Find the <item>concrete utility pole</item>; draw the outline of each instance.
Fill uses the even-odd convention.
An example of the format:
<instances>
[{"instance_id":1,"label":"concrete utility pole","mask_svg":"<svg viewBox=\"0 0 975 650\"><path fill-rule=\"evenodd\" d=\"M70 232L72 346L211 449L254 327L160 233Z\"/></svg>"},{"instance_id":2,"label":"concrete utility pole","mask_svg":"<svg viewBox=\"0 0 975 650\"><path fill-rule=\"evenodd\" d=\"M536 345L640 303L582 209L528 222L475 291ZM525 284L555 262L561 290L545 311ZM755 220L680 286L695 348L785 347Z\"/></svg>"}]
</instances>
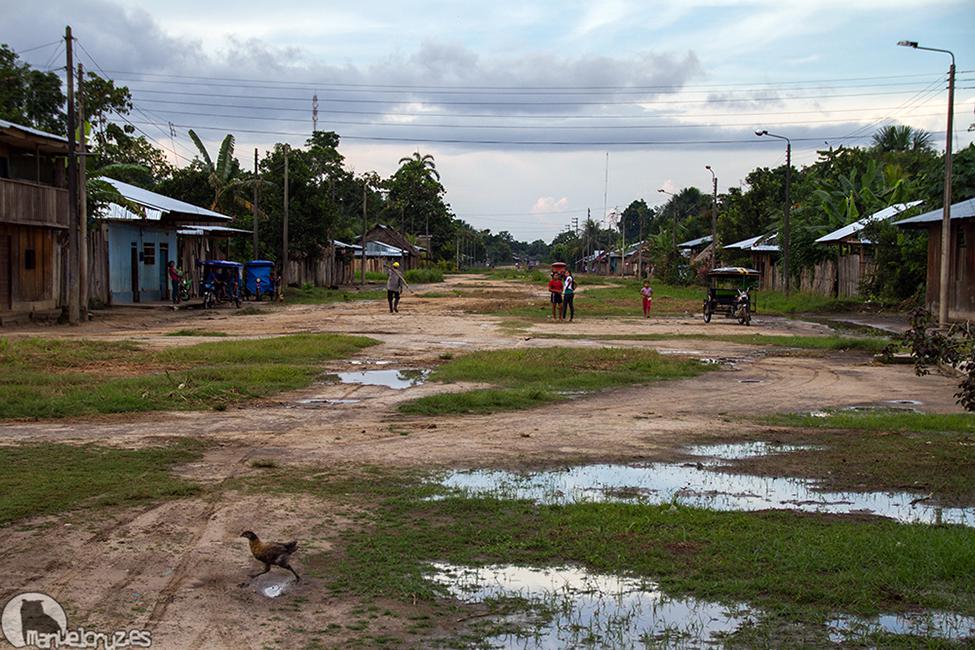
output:
<instances>
[{"instance_id":1,"label":"concrete utility pole","mask_svg":"<svg viewBox=\"0 0 975 650\"><path fill-rule=\"evenodd\" d=\"M939 285L939 324L942 328L947 326L949 313L949 294L951 242L950 214L952 199L953 109L956 65L954 53L948 50L921 46L915 41L900 41L898 45L920 50L924 50L949 54L951 58L948 76L948 101L946 135L944 193L941 235L941 251Z\"/></svg>"},{"instance_id":2,"label":"concrete utility pole","mask_svg":"<svg viewBox=\"0 0 975 650\"><path fill-rule=\"evenodd\" d=\"M253 216L252 220L253 248L253 253L254 259L260 259L259 250L258 206L258 187L259 183L258 162L258 148L254 149L254 178L253 193L252 210Z\"/></svg>"},{"instance_id":3,"label":"concrete utility pole","mask_svg":"<svg viewBox=\"0 0 975 650\"><path fill-rule=\"evenodd\" d=\"M367 255L366 254L367 215L367 184L366 177L363 175L362 215L363 216L362 227L361 245L362 253L362 262L360 278L360 287L364 287L365 281Z\"/></svg>"},{"instance_id":4,"label":"concrete utility pole","mask_svg":"<svg viewBox=\"0 0 975 650\"><path fill-rule=\"evenodd\" d=\"M280 295L283 299L285 289L288 285L289 257L289 238L288 231L289 209L289 168L288 164L289 144L284 144L284 164L283 211L283 230L282 237L283 241L282 260L282 280L280 290Z\"/></svg>"},{"instance_id":5,"label":"concrete utility pole","mask_svg":"<svg viewBox=\"0 0 975 650\"><path fill-rule=\"evenodd\" d=\"M719 251L717 232L717 177L710 165L706 165L706 169L710 172L713 178L713 184L712 207L711 215L712 247L712 268L718 268L718 249Z\"/></svg>"},{"instance_id":6,"label":"concrete utility pole","mask_svg":"<svg viewBox=\"0 0 975 650\"><path fill-rule=\"evenodd\" d=\"M84 71L83 66L80 62L77 67L78 87L78 106L80 130L79 147L80 152L78 169L79 173L78 189L79 195L78 237L79 243L79 311L81 320L88 322L89 293L88 261L87 211L86 170L86 119L83 87L84 81Z\"/></svg>"},{"instance_id":7,"label":"concrete utility pole","mask_svg":"<svg viewBox=\"0 0 975 650\"><path fill-rule=\"evenodd\" d=\"M755 131L756 136L767 136L786 141L787 145L786 152L785 195L784 215L782 239L783 268L784 284L784 291L787 296L790 292L790 286L791 282L790 273L790 244L791 238L790 215L791 210L790 191L791 169L791 140L787 137L770 133L766 130Z\"/></svg>"},{"instance_id":8,"label":"concrete utility pole","mask_svg":"<svg viewBox=\"0 0 975 650\"><path fill-rule=\"evenodd\" d=\"M66 55L68 157L68 262L67 277L68 323L76 326L79 322L79 305L80 297L78 280L79 262L78 221L78 186L76 140L76 119L74 89L73 43L71 27L66 25L65 32Z\"/></svg>"}]
</instances>

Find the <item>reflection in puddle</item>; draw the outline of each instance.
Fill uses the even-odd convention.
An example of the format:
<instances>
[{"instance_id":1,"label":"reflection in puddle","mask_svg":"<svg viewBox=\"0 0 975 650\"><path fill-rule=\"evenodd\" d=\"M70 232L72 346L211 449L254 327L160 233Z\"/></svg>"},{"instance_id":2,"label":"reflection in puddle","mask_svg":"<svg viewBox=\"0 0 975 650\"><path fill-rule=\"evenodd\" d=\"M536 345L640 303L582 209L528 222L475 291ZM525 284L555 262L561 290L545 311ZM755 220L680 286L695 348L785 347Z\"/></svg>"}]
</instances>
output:
<instances>
[{"instance_id":1,"label":"reflection in puddle","mask_svg":"<svg viewBox=\"0 0 975 650\"><path fill-rule=\"evenodd\" d=\"M324 406L352 404L358 403L362 400L356 399L340 399L318 398L308 398L308 399L297 400L297 404L304 406Z\"/></svg>"},{"instance_id":2,"label":"reflection in puddle","mask_svg":"<svg viewBox=\"0 0 975 650\"><path fill-rule=\"evenodd\" d=\"M491 647L516 648L613 647L630 647L635 645L696 647L716 642L720 636L733 633L743 625L754 623L755 619L746 612L743 605L733 608L692 598L677 599L666 596L655 582L610 575L592 574L578 568L568 567L546 569L514 566L461 567L437 562L432 580L447 587L453 596L466 602L480 602L494 598L523 598L552 614L551 620L526 629L518 629L485 639Z\"/></svg>"},{"instance_id":3,"label":"reflection in puddle","mask_svg":"<svg viewBox=\"0 0 975 650\"><path fill-rule=\"evenodd\" d=\"M714 459L723 460L734 460L767 456L775 454L811 450L816 448L808 445L798 445L780 444L763 441L752 441L752 442L691 446L687 450L690 455L697 456L703 456Z\"/></svg>"},{"instance_id":4,"label":"reflection in puddle","mask_svg":"<svg viewBox=\"0 0 975 650\"><path fill-rule=\"evenodd\" d=\"M265 574L252 580L253 586L258 593L268 598L276 598L288 592L296 583L293 577L272 576L271 574Z\"/></svg>"},{"instance_id":5,"label":"reflection in puddle","mask_svg":"<svg viewBox=\"0 0 975 650\"><path fill-rule=\"evenodd\" d=\"M409 388L423 383L430 371L423 369L393 369L391 370L374 370L343 372L336 373L341 383L381 386L397 390Z\"/></svg>"},{"instance_id":6,"label":"reflection in puddle","mask_svg":"<svg viewBox=\"0 0 975 650\"><path fill-rule=\"evenodd\" d=\"M713 463L680 464L674 463L654 463L640 466L605 464L586 465L526 474L495 470L452 471L441 481L445 487L471 493L557 504L591 501L640 501L652 503L677 502L684 505L724 511L752 511L770 509L786 509L818 513L879 515L907 523L952 523L975 527L975 508L943 508L926 504L915 495L903 492L834 492L817 490L817 481L788 477L767 477L736 474L716 470ZM732 449L721 445L726 458L744 458L758 448ZM716 455L715 447L709 447L708 456Z\"/></svg>"},{"instance_id":7,"label":"reflection in puddle","mask_svg":"<svg viewBox=\"0 0 975 650\"><path fill-rule=\"evenodd\" d=\"M880 633L958 640L975 638L975 617L943 612L920 612L921 613L886 614L870 618L864 618L849 616L842 616L827 622L830 640L836 643L859 639Z\"/></svg>"}]
</instances>

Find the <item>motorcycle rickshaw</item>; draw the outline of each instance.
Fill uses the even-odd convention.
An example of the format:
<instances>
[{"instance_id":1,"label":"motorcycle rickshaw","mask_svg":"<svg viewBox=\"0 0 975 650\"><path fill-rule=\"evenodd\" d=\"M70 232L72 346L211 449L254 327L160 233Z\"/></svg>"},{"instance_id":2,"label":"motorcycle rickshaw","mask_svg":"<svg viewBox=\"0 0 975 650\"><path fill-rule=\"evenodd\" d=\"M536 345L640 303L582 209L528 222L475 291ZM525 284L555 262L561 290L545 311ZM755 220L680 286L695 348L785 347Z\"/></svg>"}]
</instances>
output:
<instances>
[{"instance_id":1,"label":"motorcycle rickshaw","mask_svg":"<svg viewBox=\"0 0 975 650\"><path fill-rule=\"evenodd\" d=\"M713 314L718 313L724 313L727 318L736 318L739 324L750 325L751 317L755 306L752 297L752 291L758 284L760 275L757 270L740 267L722 267L714 269L708 273L708 280L709 284L703 306L703 316L705 323L709 323Z\"/></svg>"},{"instance_id":2,"label":"motorcycle rickshaw","mask_svg":"<svg viewBox=\"0 0 975 650\"><path fill-rule=\"evenodd\" d=\"M273 299L275 288L273 284L274 268L274 262L266 260L252 260L244 263L244 294L245 298L252 298L260 302L263 296L269 296Z\"/></svg>"},{"instance_id":3,"label":"motorcycle rickshaw","mask_svg":"<svg viewBox=\"0 0 975 650\"><path fill-rule=\"evenodd\" d=\"M203 308L210 309L219 303L233 302L236 307L240 307L241 295L241 272L244 266L237 262L222 260L206 260L201 263L202 273L201 291L203 298Z\"/></svg>"}]
</instances>

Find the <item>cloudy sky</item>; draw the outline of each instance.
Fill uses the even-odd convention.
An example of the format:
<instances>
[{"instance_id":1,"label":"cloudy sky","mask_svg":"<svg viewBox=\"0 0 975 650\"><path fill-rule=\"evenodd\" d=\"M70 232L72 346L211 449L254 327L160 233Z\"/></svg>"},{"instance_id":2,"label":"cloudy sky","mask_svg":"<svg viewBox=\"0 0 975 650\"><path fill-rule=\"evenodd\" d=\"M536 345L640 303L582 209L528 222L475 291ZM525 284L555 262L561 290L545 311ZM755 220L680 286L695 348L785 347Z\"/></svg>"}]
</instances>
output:
<instances>
[{"instance_id":1,"label":"cloudy sky","mask_svg":"<svg viewBox=\"0 0 975 650\"><path fill-rule=\"evenodd\" d=\"M959 66L954 147L972 142L975 100L975 4L970 0L731 0L488 2L309 2L278 0L272 4L222 0L47 0L40 2L0 0L0 38L36 67L51 68L63 63L63 52L55 42L70 23L79 44L78 60L130 87L137 110L129 117L182 166L195 152L185 132L192 127L214 145L227 131L235 133L242 162L250 166L255 146L263 151L278 141L301 145L312 129L312 98L318 96L318 129L336 131L343 137L341 150L352 168L391 174L400 158L414 151L434 154L455 213L476 226L509 231L521 239L550 238L589 209L596 218L639 197L657 205L668 198L657 189L675 190L692 185L710 190L709 164L718 173L720 191L739 184L750 169L784 162L784 142L753 135L756 128L791 137L796 166L814 162L817 147L864 144L881 124L904 123L934 132L939 148L944 148L948 55L896 47L903 38L954 51Z\"/></svg>"}]
</instances>

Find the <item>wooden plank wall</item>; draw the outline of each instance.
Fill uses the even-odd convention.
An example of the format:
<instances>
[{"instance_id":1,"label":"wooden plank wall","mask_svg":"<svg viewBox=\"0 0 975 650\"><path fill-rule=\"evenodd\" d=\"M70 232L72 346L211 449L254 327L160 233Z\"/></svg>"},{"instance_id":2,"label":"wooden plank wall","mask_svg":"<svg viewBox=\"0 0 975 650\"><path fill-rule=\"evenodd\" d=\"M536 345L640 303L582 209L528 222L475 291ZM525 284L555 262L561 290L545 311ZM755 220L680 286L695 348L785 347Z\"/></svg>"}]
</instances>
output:
<instances>
[{"instance_id":1,"label":"wooden plank wall","mask_svg":"<svg viewBox=\"0 0 975 650\"><path fill-rule=\"evenodd\" d=\"M67 227L68 219L67 190L18 180L0 179L0 222Z\"/></svg>"},{"instance_id":2,"label":"wooden plank wall","mask_svg":"<svg viewBox=\"0 0 975 650\"><path fill-rule=\"evenodd\" d=\"M5 261L8 291L7 305L0 303L0 309L16 312L28 312L54 309L60 304L59 293L61 283L58 276L60 269L57 258L61 251L58 241L58 230L44 227L16 225L0 223L0 239L6 240L7 254ZM33 268L26 268L28 251L33 251Z\"/></svg>"}]
</instances>

